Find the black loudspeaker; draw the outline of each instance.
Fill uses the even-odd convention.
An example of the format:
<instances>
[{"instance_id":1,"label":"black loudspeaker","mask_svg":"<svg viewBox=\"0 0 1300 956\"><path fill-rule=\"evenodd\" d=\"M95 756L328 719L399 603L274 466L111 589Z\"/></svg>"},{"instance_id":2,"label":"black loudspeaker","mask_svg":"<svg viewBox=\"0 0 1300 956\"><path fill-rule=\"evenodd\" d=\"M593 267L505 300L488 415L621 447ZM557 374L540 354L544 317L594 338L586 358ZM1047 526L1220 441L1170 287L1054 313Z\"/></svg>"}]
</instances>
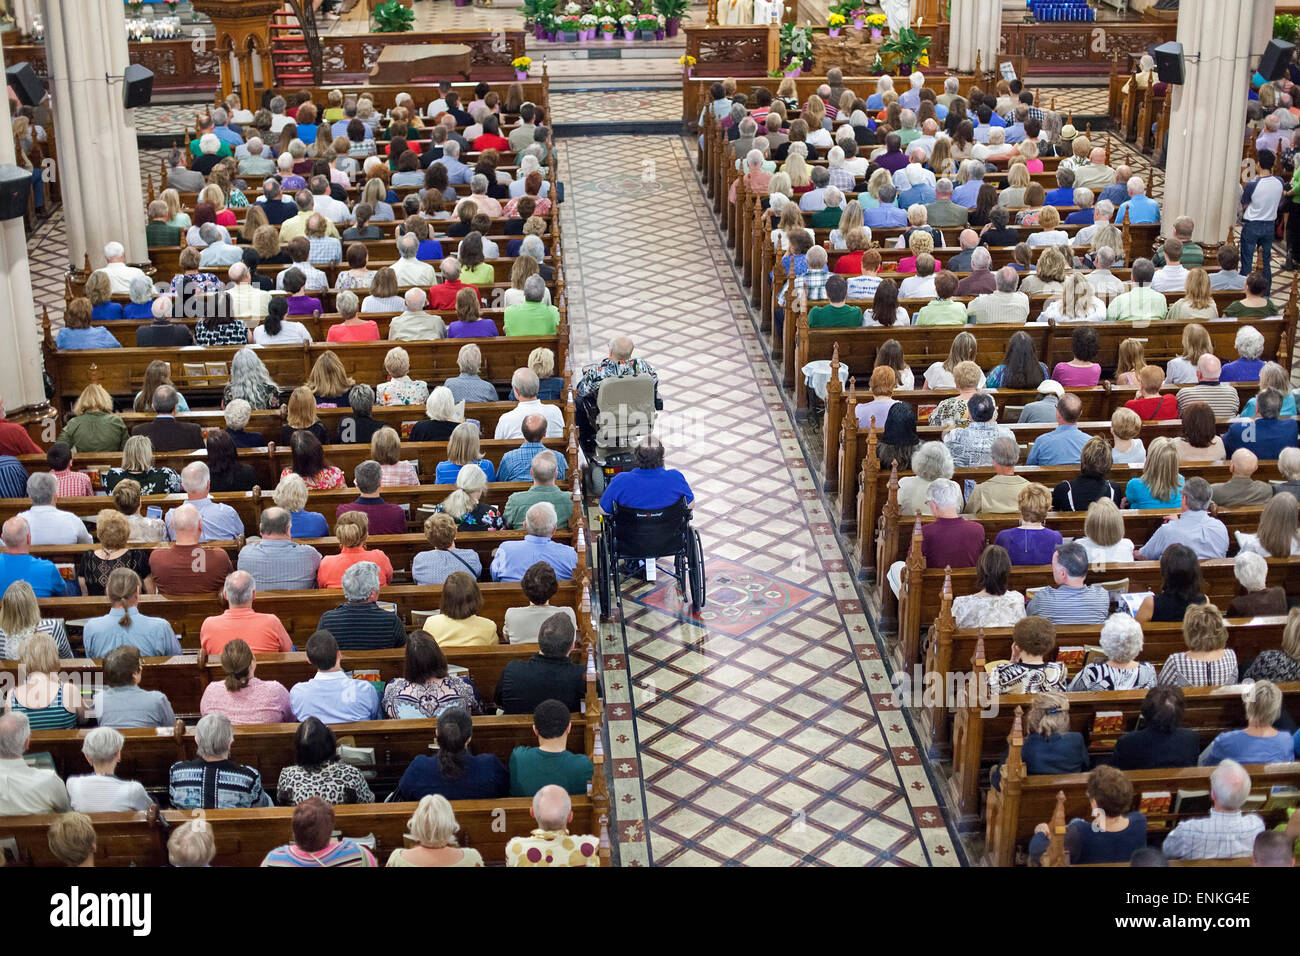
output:
<instances>
[{"instance_id":1,"label":"black loudspeaker","mask_svg":"<svg viewBox=\"0 0 1300 956\"><path fill-rule=\"evenodd\" d=\"M1294 43L1273 39L1269 43L1261 59L1258 71L1266 81L1273 81L1282 78L1286 72L1286 66L1289 61L1294 50Z\"/></svg>"},{"instance_id":2,"label":"black loudspeaker","mask_svg":"<svg viewBox=\"0 0 1300 956\"><path fill-rule=\"evenodd\" d=\"M6 74L8 85L13 88L21 104L27 106L35 106L39 104L46 92L46 85L35 72L27 61L22 61L6 68Z\"/></svg>"},{"instance_id":3,"label":"black loudspeaker","mask_svg":"<svg viewBox=\"0 0 1300 956\"><path fill-rule=\"evenodd\" d=\"M124 104L127 109L149 106L151 102L154 73L146 68L138 64L129 64L126 68L124 75Z\"/></svg>"},{"instance_id":4,"label":"black loudspeaker","mask_svg":"<svg viewBox=\"0 0 1300 956\"><path fill-rule=\"evenodd\" d=\"M1156 63L1156 70L1159 81L1169 84L1180 85L1185 84L1185 68L1182 44L1175 41L1171 41L1159 45L1153 48L1152 55Z\"/></svg>"},{"instance_id":5,"label":"black loudspeaker","mask_svg":"<svg viewBox=\"0 0 1300 956\"><path fill-rule=\"evenodd\" d=\"M32 173L14 164L2 164L0 168L0 222L22 218L27 211L32 183Z\"/></svg>"}]
</instances>

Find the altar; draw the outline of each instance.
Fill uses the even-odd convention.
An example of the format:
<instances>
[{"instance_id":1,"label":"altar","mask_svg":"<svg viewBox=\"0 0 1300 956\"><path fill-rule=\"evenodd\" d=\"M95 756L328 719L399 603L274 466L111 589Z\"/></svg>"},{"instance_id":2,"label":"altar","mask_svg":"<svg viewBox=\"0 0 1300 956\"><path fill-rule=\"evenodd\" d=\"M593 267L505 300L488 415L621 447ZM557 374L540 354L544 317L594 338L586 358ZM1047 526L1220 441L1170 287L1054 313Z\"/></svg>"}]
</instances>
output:
<instances>
[{"instance_id":1,"label":"altar","mask_svg":"<svg viewBox=\"0 0 1300 956\"><path fill-rule=\"evenodd\" d=\"M369 74L369 82L377 85L411 83L427 83L450 79L455 75L467 81L471 78L471 49L468 45L451 43L427 44L386 45L379 53Z\"/></svg>"}]
</instances>

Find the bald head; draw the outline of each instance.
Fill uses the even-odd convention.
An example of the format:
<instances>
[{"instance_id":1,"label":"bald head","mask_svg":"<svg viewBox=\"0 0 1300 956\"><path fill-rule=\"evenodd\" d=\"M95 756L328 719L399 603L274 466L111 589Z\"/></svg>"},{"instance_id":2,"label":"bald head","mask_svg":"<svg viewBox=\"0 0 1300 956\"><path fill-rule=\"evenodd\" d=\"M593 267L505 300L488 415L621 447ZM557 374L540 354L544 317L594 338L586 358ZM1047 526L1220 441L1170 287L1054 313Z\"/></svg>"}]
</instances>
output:
<instances>
[{"instance_id":1,"label":"bald head","mask_svg":"<svg viewBox=\"0 0 1300 956\"><path fill-rule=\"evenodd\" d=\"M1197 376L1199 382L1218 382L1220 378L1222 365L1220 360L1213 355L1208 353L1200 357L1197 363Z\"/></svg>"},{"instance_id":2,"label":"bald head","mask_svg":"<svg viewBox=\"0 0 1300 956\"><path fill-rule=\"evenodd\" d=\"M1248 477L1252 475L1258 470L1259 464L1257 456L1248 449L1240 448L1233 453L1230 460L1230 469L1235 476Z\"/></svg>"},{"instance_id":3,"label":"bald head","mask_svg":"<svg viewBox=\"0 0 1300 956\"><path fill-rule=\"evenodd\" d=\"M30 529L28 523L24 518L16 516L5 521L0 532L0 538L7 553L17 554L26 553L30 545Z\"/></svg>"},{"instance_id":4,"label":"bald head","mask_svg":"<svg viewBox=\"0 0 1300 956\"><path fill-rule=\"evenodd\" d=\"M633 341L628 336L617 336L610 341L610 358L616 361L627 361L631 359L634 349Z\"/></svg>"},{"instance_id":5,"label":"bald head","mask_svg":"<svg viewBox=\"0 0 1300 956\"><path fill-rule=\"evenodd\" d=\"M175 509L170 513L173 535L177 545L186 544L192 545L198 543L201 531L201 517L197 508L192 505L185 504Z\"/></svg>"},{"instance_id":6,"label":"bald head","mask_svg":"<svg viewBox=\"0 0 1300 956\"><path fill-rule=\"evenodd\" d=\"M965 229L960 233L959 240L960 245L963 250L971 250L979 245L979 235L972 229Z\"/></svg>"},{"instance_id":7,"label":"bald head","mask_svg":"<svg viewBox=\"0 0 1300 956\"><path fill-rule=\"evenodd\" d=\"M1090 163L1098 165L1104 165L1106 161L1106 152L1104 148L1100 147L1095 147L1090 151L1089 159Z\"/></svg>"},{"instance_id":8,"label":"bald head","mask_svg":"<svg viewBox=\"0 0 1300 956\"><path fill-rule=\"evenodd\" d=\"M560 830L565 828L572 816L572 807L569 795L564 788L553 784L542 787L533 798L531 814L540 828L547 830Z\"/></svg>"}]
</instances>

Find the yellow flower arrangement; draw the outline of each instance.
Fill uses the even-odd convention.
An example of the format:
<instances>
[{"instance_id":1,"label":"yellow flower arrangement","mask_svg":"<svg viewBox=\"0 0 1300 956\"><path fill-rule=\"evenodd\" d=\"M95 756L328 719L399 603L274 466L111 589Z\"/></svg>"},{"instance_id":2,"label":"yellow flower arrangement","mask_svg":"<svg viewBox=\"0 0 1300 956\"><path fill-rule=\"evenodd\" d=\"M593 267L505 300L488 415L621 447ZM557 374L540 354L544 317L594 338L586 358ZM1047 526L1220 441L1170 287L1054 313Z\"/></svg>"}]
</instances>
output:
<instances>
[{"instance_id":1,"label":"yellow flower arrangement","mask_svg":"<svg viewBox=\"0 0 1300 956\"><path fill-rule=\"evenodd\" d=\"M918 66L930 66L930 59L927 53L920 57L918 61Z\"/></svg>"},{"instance_id":2,"label":"yellow flower arrangement","mask_svg":"<svg viewBox=\"0 0 1300 956\"><path fill-rule=\"evenodd\" d=\"M846 18L842 14L836 13L831 13L828 19L828 25L831 27L836 27L841 26L846 22Z\"/></svg>"},{"instance_id":3,"label":"yellow flower arrangement","mask_svg":"<svg viewBox=\"0 0 1300 956\"><path fill-rule=\"evenodd\" d=\"M873 28L881 28L885 26L887 22L887 18L882 14L872 14L866 17L866 23Z\"/></svg>"},{"instance_id":4,"label":"yellow flower arrangement","mask_svg":"<svg viewBox=\"0 0 1300 956\"><path fill-rule=\"evenodd\" d=\"M527 71L530 67L532 62L531 58L523 55L512 60L512 67L519 71Z\"/></svg>"},{"instance_id":5,"label":"yellow flower arrangement","mask_svg":"<svg viewBox=\"0 0 1300 956\"><path fill-rule=\"evenodd\" d=\"M677 60L681 66L688 68L693 67L697 62L697 58L689 55L684 55Z\"/></svg>"}]
</instances>

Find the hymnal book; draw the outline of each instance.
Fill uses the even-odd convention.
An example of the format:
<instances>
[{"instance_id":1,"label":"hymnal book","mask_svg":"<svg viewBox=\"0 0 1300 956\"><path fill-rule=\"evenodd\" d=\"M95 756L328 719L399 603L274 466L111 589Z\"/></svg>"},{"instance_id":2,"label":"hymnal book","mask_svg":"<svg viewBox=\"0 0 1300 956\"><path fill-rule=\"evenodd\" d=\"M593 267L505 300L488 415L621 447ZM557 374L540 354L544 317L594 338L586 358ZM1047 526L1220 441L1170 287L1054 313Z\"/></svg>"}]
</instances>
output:
<instances>
[{"instance_id":1,"label":"hymnal book","mask_svg":"<svg viewBox=\"0 0 1300 956\"><path fill-rule=\"evenodd\" d=\"M1300 805L1300 788L1288 785L1276 785L1271 788L1261 809L1268 810L1290 808Z\"/></svg>"},{"instance_id":2,"label":"hymnal book","mask_svg":"<svg viewBox=\"0 0 1300 956\"><path fill-rule=\"evenodd\" d=\"M55 566L62 578L66 581L73 581L77 578L75 565L71 563L55 563Z\"/></svg>"},{"instance_id":3,"label":"hymnal book","mask_svg":"<svg viewBox=\"0 0 1300 956\"><path fill-rule=\"evenodd\" d=\"M1121 734L1124 729L1122 711L1099 711L1094 714L1092 729L1092 736Z\"/></svg>"},{"instance_id":4,"label":"hymnal book","mask_svg":"<svg viewBox=\"0 0 1300 956\"><path fill-rule=\"evenodd\" d=\"M1197 815L1207 815L1211 808L1211 798L1208 790L1187 790L1179 789L1177 793L1173 809L1176 814Z\"/></svg>"},{"instance_id":5,"label":"hymnal book","mask_svg":"<svg viewBox=\"0 0 1300 956\"><path fill-rule=\"evenodd\" d=\"M1172 794L1168 791L1153 791L1140 794L1139 811L1148 817L1154 814L1169 814L1172 804Z\"/></svg>"}]
</instances>

